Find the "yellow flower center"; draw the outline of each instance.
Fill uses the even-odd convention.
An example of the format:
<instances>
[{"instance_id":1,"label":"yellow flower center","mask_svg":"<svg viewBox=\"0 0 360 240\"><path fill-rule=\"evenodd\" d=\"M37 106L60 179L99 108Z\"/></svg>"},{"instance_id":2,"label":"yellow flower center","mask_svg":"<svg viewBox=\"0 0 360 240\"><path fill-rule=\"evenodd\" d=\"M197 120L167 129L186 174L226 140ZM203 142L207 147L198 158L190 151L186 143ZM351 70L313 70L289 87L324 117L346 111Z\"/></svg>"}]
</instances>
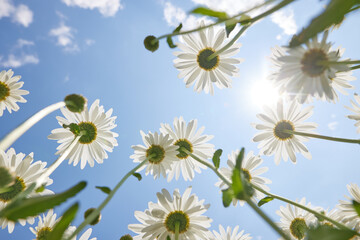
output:
<instances>
[{"instance_id":1,"label":"yellow flower center","mask_svg":"<svg viewBox=\"0 0 360 240\"><path fill-rule=\"evenodd\" d=\"M274 136L278 138L280 140L284 141L292 138L293 136L293 134L285 132L283 131L285 130L289 130L294 131L294 127L293 125L290 121L284 120L280 120L275 126L273 130Z\"/></svg>"},{"instance_id":2,"label":"yellow flower center","mask_svg":"<svg viewBox=\"0 0 360 240\"><path fill-rule=\"evenodd\" d=\"M91 122L82 122L78 124L80 132L81 133L85 133L80 137L79 142L83 144L89 144L93 142L96 139L97 135L97 129L95 125Z\"/></svg>"},{"instance_id":3,"label":"yellow flower center","mask_svg":"<svg viewBox=\"0 0 360 240\"><path fill-rule=\"evenodd\" d=\"M308 228L304 219L302 218L294 218L290 225L290 232L295 238L299 240L303 239Z\"/></svg>"},{"instance_id":4,"label":"yellow flower center","mask_svg":"<svg viewBox=\"0 0 360 240\"><path fill-rule=\"evenodd\" d=\"M197 60L199 67L206 71L210 71L215 69L219 64L219 56L216 56L210 60L207 58L215 52L215 50L211 48L205 48L199 52L197 56Z\"/></svg>"},{"instance_id":5,"label":"yellow flower center","mask_svg":"<svg viewBox=\"0 0 360 240\"><path fill-rule=\"evenodd\" d=\"M188 156L189 155L185 152L180 150L181 147L185 148L187 150L192 153L193 151L192 144L186 139L181 139L177 140L174 144L174 145L179 146L179 154L177 154L177 157L180 159L186 159Z\"/></svg>"},{"instance_id":6,"label":"yellow flower center","mask_svg":"<svg viewBox=\"0 0 360 240\"><path fill-rule=\"evenodd\" d=\"M8 86L8 85L3 82L0 82L0 101L2 101L6 99L10 94L10 90Z\"/></svg>"},{"instance_id":7,"label":"yellow flower center","mask_svg":"<svg viewBox=\"0 0 360 240\"><path fill-rule=\"evenodd\" d=\"M48 237L48 236L52 229L49 227L44 227L40 229L37 234L36 240L49 240Z\"/></svg>"},{"instance_id":8,"label":"yellow flower center","mask_svg":"<svg viewBox=\"0 0 360 240\"><path fill-rule=\"evenodd\" d=\"M158 164L162 162L165 157L165 151L163 147L159 145L152 145L147 149L146 153L146 157L152 156L149 160L150 163L154 164Z\"/></svg>"},{"instance_id":9,"label":"yellow flower center","mask_svg":"<svg viewBox=\"0 0 360 240\"><path fill-rule=\"evenodd\" d=\"M322 74L326 69L326 65L318 63L324 61L328 61L328 57L322 49L309 49L304 55L301 61L302 69L303 73L311 77L316 77Z\"/></svg>"},{"instance_id":10,"label":"yellow flower center","mask_svg":"<svg viewBox=\"0 0 360 240\"><path fill-rule=\"evenodd\" d=\"M26 186L23 179L19 177L16 177L13 185L9 187L11 189L7 192L1 193L0 196L0 201L5 202L7 202L14 198L16 196L25 189Z\"/></svg>"},{"instance_id":11,"label":"yellow flower center","mask_svg":"<svg viewBox=\"0 0 360 240\"><path fill-rule=\"evenodd\" d=\"M164 223L167 230L175 234L175 229L177 222L179 225L179 233L183 233L187 231L189 227L189 218L187 214L182 211L172 211L174 212L170 212L167 216Z\"/></svg>"}]
</instances>

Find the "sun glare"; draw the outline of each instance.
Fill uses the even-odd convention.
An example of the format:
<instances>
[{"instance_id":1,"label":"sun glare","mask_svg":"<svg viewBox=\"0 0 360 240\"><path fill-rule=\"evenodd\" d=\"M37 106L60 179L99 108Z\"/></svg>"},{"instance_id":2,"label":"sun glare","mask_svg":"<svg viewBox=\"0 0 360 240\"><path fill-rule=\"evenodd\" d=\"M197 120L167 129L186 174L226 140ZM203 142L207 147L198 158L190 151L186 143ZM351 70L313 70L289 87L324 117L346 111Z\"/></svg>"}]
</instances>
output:
<instances>
[{"instance_id":1,"label":"sun glare","mask_svg":"<svg viewBox=\"0 0 360 240\"><path fill-rule=\"evenodd\" d=\"M276 88L274 88L272 84L268 81L264 80L260 81L258 81L254 82L253 86L252 86L250 94L251 94L252 103L260 107L264 105L270 105L274 103L278 100L279 96L279 94Z\"/></svg>"}]
</instances>

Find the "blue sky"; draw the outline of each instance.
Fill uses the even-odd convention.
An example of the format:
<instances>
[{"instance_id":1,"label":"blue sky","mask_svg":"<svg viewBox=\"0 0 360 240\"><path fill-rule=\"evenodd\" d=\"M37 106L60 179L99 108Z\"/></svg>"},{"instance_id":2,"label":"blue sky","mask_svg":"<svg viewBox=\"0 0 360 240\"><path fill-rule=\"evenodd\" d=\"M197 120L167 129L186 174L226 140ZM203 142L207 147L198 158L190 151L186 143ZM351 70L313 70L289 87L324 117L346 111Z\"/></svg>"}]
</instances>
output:
<instances>
[{"instance_id":1,"label":"blue sky","mask_svg":"<svg viewBox=\"0 0 360 240\"><path fill-rule=\"evenodd\" d=\"M256 115L262 108L254 99L259 99L259 89L253 90L256 83L266 78L271 66L269 59L271 46L286 44L293 34L306 25L311 18L321 10L326 2L298 1L287 8L279 15L268 18L254 25L238 40L243 44L237 57L245 59L239 66L241 76L233 79L233 89L215 90L215 95L198 94L190 88L185 88L183 81L177 78L178 71L173 66L173 50L168 48L165 41L160 41L160 49L152 54L143 48L143 39L150 34L158 36L170 32L181 20L188 29L195 26L197 18L187 16L186 12L200 4L236 12L247 7L248 1L235 1L197 0L177 1L147 0L137 1L121 0L93 1L98 4L91 6L83 0L26 1L0 0L0 70L12 68L17 76L21 74L24 88L31 93L25 97L28 102L20 105L20 111L10 114L6 111L0 119L0 137L37 111L48 105L62 100L69 93L80 93L87 97L91 103L98 98L105 109L113 108L117 121L118 145L103 163L92 168L88 166L83 170L64 163L51 175L54 182L49 188L55 192L60 192L82 180L89 182L87 188L76 197L55 209L56 213L60 214L75 201L80 201L80 213L72 225L78 225L82 220L82 213L88 208L98 206L106 196L94 186L115 186L119 179L135 166L129 158L133 151L130 145L143 144L139 131L158 131L161 123L172 123L175 117L183 116L185 120L198 119L199 125L207 127L204 133L215 136L211 143L224 150L221 166L226 166L226 155L243 146L248 151L258 152L257 145L251 141L256 131L250 124L258 121ZM103 219L98 225L94 226L92 236L102 239L119 239L122 235L133 232L127 229L128 224L137 223L133 212L137 210L144 211L149 201L156 201L156 193L165 188L171 192L178 187L181 193L190 185L201 200L212 205L205 215L213 219L211 230L218 230L218 224L234 227L238 225L257 240L277 239L277 235L248 207L223 208L218 188L214 186L218 178L209 170L197 175L192 182L185 182L181 179L168 183L165 179L155 180L150 176L144 176L141 182L130 178L103 212ZM271 192L282 195L294 200L305 197L315 205L332 209L347 193L346 184L360 182L359 167L359 147L355 145L330 142L313 139L306 143L314 158L310 161L299 155L297 164L281 162L277 167L271 157L264 156L264 165L270 169L264 176L272 180ZM349 105L353 94L360 86L359 81L354 81L355 90L349 91L349 96L340 95L340 101L336 104L314 101L314 115L308 120L319 124L317 132L326 135L353 138L359 138L352 121L344 117L350 113L343 105ZM13 145L16 151L26 153L34 152L35 159L53 163L58 143L47 139L52 129L59 127L55 117L61 115L59 111L50 115L35 126ZM359 16L350 15L339 29L331 32L329 36L335 47L341 46L346 48L344 58L358 59L360 32L353 29L360 20ZM28 228L17 225L13 234L8 235L7 230L0 230L0 239L32 239L33 235ZM283 203L274 201L262 207L275 221L280 221L275 212ZM106 9L101 2L110 3ZM355 71L353 75L359 78L359 73Z\"/></svg>"}]
</instances>

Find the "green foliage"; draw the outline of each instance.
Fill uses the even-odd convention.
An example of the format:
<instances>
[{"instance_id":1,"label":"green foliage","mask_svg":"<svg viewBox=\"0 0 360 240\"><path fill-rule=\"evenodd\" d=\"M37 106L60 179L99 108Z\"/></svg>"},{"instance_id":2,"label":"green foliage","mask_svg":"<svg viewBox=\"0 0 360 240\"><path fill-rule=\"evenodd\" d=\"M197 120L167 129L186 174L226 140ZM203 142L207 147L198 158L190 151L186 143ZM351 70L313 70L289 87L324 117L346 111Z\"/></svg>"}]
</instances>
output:
<instances>
[{"instance_id":1,"label":"green foliage","mask_svg":"<svg viewBox=\"0 0 360 240\"><path fill-rule=\"evenodd\" d=\"M45 189L45 185L43 185L39 187L35 190L36 193L40 193L44 191Z\"/></svg>"},{"instance_id":2,"label":"green foliage","mask_svg":"<svg viewBox=\"0 0 360 240\"><path fill-rule=\"evenodd\" d=\"M352 202L353 206L359 217L360 217L360 203L354 200Z\"/></svg>"},{"instance_id":3,"label":"green foliage","mask_svg":"<svg viewBox=\"0 0 360 240\"><path fill-rule=\"evenodd\" d=\"M319 33L325 30L333 25L340 24L343 20L346 14L351 11L352 7L360 3L358 0L332 0L327 6L325 10L318 16L312 19L311 23L296 36L294 36L289 45L291 47L296 47L306 42L310 39L314 37Z\"/></svg>"},{"instance_id":4,"label":"green foliage","mask_svg":"<svg viewBox=\"0 0 360 240\"><path fill-rule=\"evenodd\" d=\"M86 182L82 181L73 187L68 190L58 194L35 197L25 199L26 196L23 196L23 198L18 198L14 201L7 205L0 213L0 217L5 218L12 221L16 221L19 219L26 219L27 217L39 215L39 214L60 204L64 202L68 199L74 196L86 187Z\"/></svg>"},{"instance_id":5,"label":"green foliage","mask_svg":"<svg viewBox=\"0 0 360 240\"><path fill-rule=\"evenodd\" d=\"M141 181L142 179L142 175L139 173L133 173L132 175L138 179L138 181Z\"/></svg>"},{"instance_id":6,"label":"green foliage","mask_svg":"<svg viewBox=\"0 0 360 240\"><path fill-rule=\"evenodd\" d=\"M267 196L265 197L259 201L257 205L260 207L261 206L273 200L274 200L274 198L269 196Z\"/></svg>"},{"instance_id":7,"label":"green foliage","mask_svg":"<svg viewBox=\"0 0 360 240\"><path fill-rule=\"evenodd\" d=\"M0 167L0 188L6 187L7 186L11 184L14 180L14 178L8 170L8 169L4 167Z\"/></svg>"},{"instance_id":8,"label":"green foliage","mask_svg":"<svg viewBox=\"0 0 360 240\"><path fill-rule=\"evenodd\" d=\"M213 155L212 160L214 165L216 169L218 169L220 165L220 158L222 154L223 150L222 149L218 149L218 151L217 149Z\"/></svg>"},{"instance_id":9,"label":"green foliage","mask_svg":"<svg viewBox=\"0 0 360 240\"><path fill-rule=\"evenodd\" d=\"M67 108L72 112L79 113L83 111L86 103L86 99L82 96L78 94L70 94L72 95L67 95L64 100L65 103Z\"/></svg>"},{"instance_id":10,"label":"green foliage","mask_svg":"<svg viewBox=\"0 0 360 240\"><path fill-rule=\"evenodd\" d=\"M322 239L327 240L348 240L352 237L354 236L355 232L351 230L333 228L333 227L326 225L318 225L320 226L310 228L307 233L307 237L304 239L309 240L318 240Z\"/></svg>"},{"instance_id":11,"label":"green foliage","mask_svg":"<svg viewBox=\"0 0 360 240\"><path fill-rule=\"evenodd\" d=\"M234 193L231 187L230 188L223 190L222 191L222 199L224 207L229 207L231 203L234 196Z\"/></svg>"},{"instance_id":12,"label":"green foliage","mask_svg":"<svg viewBox=\"0 0 360 240\"><path fill-rule=\"evenodd\" d=\"M108 194L112 191L111 190L109 187L103 186L96 186L96 188L101 190L103 192L107 194Z\"/></svg>"},{"instance_id":13,"label":"green foliage","mask_svg":"<svg viewBox=\"0 0 360 240\"><path fill-rule=\"evenodd\" d=\"M171 36L168 36L167 38L167 42L170 48L174 48L178 47L173 43ZM173 34L179 33L183 25L182 24L181 22L178 27L173 31Z\"/></svg>"},{"instance_id":14,"label":"green foliage","mask_svg":"<svg viewBox=\"0 0 360 240\"><path fill-rule=\"evenodd\" d=\"M157 38L154 36L151 35L147 36L144 40L144 45L146 49L152 52L155 52L159 47L159 42Z\"/></svg>"},{"instance_id":15,"label":"green foliage","mask_svg":"<svg viewBox=\"0 0 360 240\"><path fill-rule=\"evenodd\" d=\"M242 163L244 156L245 150L243 147L237 157L236 162L235 168L240 170L242 165Z\"/></svg>"},{"instance_id":16,"label":"green foliage","mask_svg":"<svg viewBox=\"0 0 360 240\"><path fill-rule=\"evenodd\" d=\"M99 215L98 213L95 218L90 222L90 225L95 225L99 223L101 219L101 214L99 211ZM89 209L85 211L84 215L84 219L85 219L97 209L93 208L89 208Z\"/></svg>"},{"instance_id":17,"label":"green foliage","mask_svg":"<svg viewBox=\"0 0 360 240\"><path fill-rule=\"evenodd\" d=\"M203 7L199 7L194 9L189 13L197 14L205 16L214 17L220 19L218 20L223 20L228 18L227 14L224 12L215 11L208 8Z\"/></svg>"},{"instance_id":18,"label":"green foliage","mask_svg":"<svg viewBox=\"0 0 360 240\"><path fill-rule=\"evenodd\" d=\"M59 240L63 239L63 236L70 224L74 219L77 213L79 206L79 205L80 204L76 203L69 208L68 208L62 216L60 220L54 226L52 230L49 234L47 238L53 240Z\"/></svg>"}]
</instances>

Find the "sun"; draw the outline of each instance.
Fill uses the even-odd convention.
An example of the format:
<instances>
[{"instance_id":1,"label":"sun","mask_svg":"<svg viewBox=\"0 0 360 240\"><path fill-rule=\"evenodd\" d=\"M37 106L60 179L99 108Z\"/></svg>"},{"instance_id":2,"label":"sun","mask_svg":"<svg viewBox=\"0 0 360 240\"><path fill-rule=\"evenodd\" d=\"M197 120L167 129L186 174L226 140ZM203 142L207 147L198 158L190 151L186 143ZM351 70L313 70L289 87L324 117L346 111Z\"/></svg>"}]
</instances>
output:
<instances>
[{"instance_id":1,"label":"sun","mask_svg":"<svg viewBox=\"0 0 360 240\"><path fill-rule=\"evenodd\" d=\"M280 96L277 89L267 80L262 80L258 81L255 81L252 86L250 93L251 95L252 103L260 107L264 105L271 105L275 103L276 103Z\"/></svg>"}]
</instances>

